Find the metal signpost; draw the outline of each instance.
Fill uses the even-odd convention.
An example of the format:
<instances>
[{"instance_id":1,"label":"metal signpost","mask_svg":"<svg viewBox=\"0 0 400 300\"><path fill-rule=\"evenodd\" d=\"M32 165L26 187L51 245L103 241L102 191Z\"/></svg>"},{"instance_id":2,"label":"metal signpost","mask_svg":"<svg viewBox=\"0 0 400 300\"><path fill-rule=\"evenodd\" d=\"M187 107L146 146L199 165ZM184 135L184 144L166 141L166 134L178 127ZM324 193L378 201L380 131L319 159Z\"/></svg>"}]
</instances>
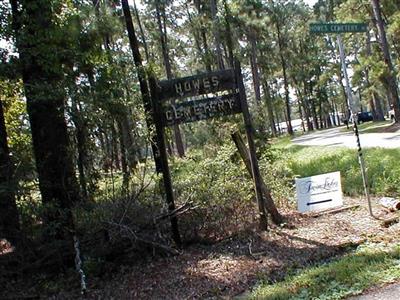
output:
<instances>
[{"instance_id":1,"label":"metal signpost","mask_svg":"<svg viewBox=\"0 0 400 300\"><path fill-rule=\"evenodd\" d=\"M152 96L154 120L156 131L159 152L155 155L160 159L167 202L171 215L175 210L174 196L165 142L165 136L164 127L170 126L234 114L242 113L244 119L249 148L251 164L260 217L260 226L266 229L267 223L266 207L261 190L261 179L253 136L253 130L240 68L240 64L236 61L234 70L224 70L187 77L158 82L154 78L150 78L150 88ZM177 245L181 244L177 220L176 216L172 216L171 221L173 238ZM171 99L175 100L174 104L171 103Z\"/></svg>"},{"instance_id":2,"label":"metal signpost","mask_svg":"<svg viewBox=\"0 0 400 300\"><path fill-rule=\"evenodd\" d=\"M351 115L353 119L353 130L356 138L358 150L358 158L361 170L362 180L363 178L364 191L367 198L368 204L369 212L372 217L377 218L373 213L371 203L368 186L368 182L366 174L364 157L362 151L359 134L357 123L357 116L352 107L353 102L352 93L350 82L347 71L345 49L340 34L338 34L337 39L339 47L341 66L344 78L346 83L347 104L349 111L349 115ZM367 32L368 28L367 24L363 23L314 23L310 25L310 33L316 34L329 33L344 33Z\"/></svg>"}]
</instances>

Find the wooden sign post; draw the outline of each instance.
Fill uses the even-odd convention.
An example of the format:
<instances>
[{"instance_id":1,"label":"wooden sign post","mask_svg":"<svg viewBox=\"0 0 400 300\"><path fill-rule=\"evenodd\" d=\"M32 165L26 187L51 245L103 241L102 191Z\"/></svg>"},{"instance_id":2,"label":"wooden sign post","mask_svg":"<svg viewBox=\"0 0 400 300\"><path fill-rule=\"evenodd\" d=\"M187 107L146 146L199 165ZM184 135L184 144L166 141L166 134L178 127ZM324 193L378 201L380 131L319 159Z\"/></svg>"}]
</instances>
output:
<instances>
[{"instance_id":1,"label":"wooden sign post","mask_svg":"<svg viewBox=\"0 0 400 300\"><path fill-rule=\"evenodd\" d=\"M262 193L260 172L256 155L256 150L253 135L253 129L240 67L240 63L236 61L234 70L224 70L165 81L157 82L154 78L150 78L150 86L157 139L158 152L155 156L159 158L162 170L166 199L169 211L173 212L175 209L174 196L165 141L165 136L164 127L169 126L240 113L240 111L243 115L249 147L249 153L260 217L260 229L267 230L267 217L264 199ZM171 216L171 222L173 238L177 245L181 245L181 241L176 216ZM194 98L189 101L183 101L189 97ZM174 104L167 100L174 99ZM204 99L204 95L209 96ZM223 92L220 96L217 94Z\"/></svg>"},{"instance_id":2,"label":"wooden sign post","mask_svg":"<svg viewBox=\"0 0 400 300\"><path fill-rule=\"evenodd\" d=\"M258 162L256 155L256 149L253 136L253 128L247 102L240 65L239 61L235 59L235 76L236 82L239 92L239 94L245 127L249 146L249 150L251 166L252 170L255 187L256 197L258 205L260 218L259 225L261 230L267 230L267 215L265 205L265 200L262 193L262 182Z\"/></svg>"}]
</instances>

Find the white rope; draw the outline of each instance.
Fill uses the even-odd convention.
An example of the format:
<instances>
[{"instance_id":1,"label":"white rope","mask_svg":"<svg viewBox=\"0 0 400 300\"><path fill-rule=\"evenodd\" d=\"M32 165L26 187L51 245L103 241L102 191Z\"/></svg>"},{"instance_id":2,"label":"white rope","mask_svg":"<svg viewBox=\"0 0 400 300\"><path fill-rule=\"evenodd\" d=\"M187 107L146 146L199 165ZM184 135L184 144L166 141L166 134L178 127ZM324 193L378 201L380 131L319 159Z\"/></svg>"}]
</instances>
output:
<instances>
[{"instance_id":1,"label":"white rope","mask_svg":"<svg viewBox=\"0 0 400 300\"><path fill-rule=\"evenodd\" d=\"M81 284L81 293L84 294L85 294L87 287L86 288L86 283L85 281L86 277L83 270L82 269L82 262L80 257L79 242L79 241L76 235L73 236L74 242L75 254L75 265L76 269L80 276Z\"/></svg>"}]
</instances>

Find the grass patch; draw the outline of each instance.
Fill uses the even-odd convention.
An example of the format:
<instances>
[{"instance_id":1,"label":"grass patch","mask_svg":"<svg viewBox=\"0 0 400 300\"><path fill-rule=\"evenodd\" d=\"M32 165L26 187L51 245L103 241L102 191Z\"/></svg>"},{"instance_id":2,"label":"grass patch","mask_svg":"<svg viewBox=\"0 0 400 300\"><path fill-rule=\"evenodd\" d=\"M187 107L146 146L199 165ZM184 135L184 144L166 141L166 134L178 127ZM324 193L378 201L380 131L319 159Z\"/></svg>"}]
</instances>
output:
<instances>
[{"instance_id":1,"label":"grass patch","mask_svg":"<svg viewBox=\"0 0 400 300\"><path fill-rule=\"evenodd\" d=\"M358 125L359 132L362 133L379 133L383 131L386 128L390 127L393 123L392 121L381 121L377 122L369 122L363 123ZM349 123L349 129L346 127L341 128L342 133L343 132L353 132L353 125Z\"/></svg>"},{"instance_id":2,"label":"grass patch","mask_svg":"<svg viewBox=\"0 0 400 300\"><path fill-rule=\"evenodd\" d=\"M363 193L363 188L361 174L356 150L342 147L302 146L290 144L286 140L276 143L272 146L278 148L282 151L281 157L276 163L283 167L288 168L293 175L299 177L306 177L331 172L340 171L342 178L342 185L344 193L351 196L358 195ZM379 195L400 196L400 166L398 163L400 160L400 150L396 149L370 148L364 150L364 155L370 190L374 195Z\"/></svg>"},{"instance_id":3,"label":"grass patch","mask_svg":"<svg viewBox=\"0 0 400 300\"><path fill-rule=\"evenodd\" d=\"M326 264L311 267L289 276L284 281L273 284L261 284L251 293L251 298L256 299L286 300L291 299L342 299L349 296L360 294L363 290L376 285L392 282L400 278L400 244L392 245L389 247L385 245L376 244L372 245L361 246L356 250L340 259Z\"/></svg>"}]
</instances>

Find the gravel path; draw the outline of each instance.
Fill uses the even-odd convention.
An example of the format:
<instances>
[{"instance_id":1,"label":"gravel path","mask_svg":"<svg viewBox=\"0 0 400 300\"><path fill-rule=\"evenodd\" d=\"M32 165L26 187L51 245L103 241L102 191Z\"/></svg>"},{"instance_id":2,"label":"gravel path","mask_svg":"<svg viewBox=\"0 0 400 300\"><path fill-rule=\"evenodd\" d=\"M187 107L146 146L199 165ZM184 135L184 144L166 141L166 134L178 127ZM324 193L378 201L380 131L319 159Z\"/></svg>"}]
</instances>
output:
<instances>
[{"instance_id":1,"label":"gravel path","mask_svg":"<svg viewBox=\"0 0 400 300\"><path fill-rule=\"evenodd\" d=\"M349 298L348 300L395 300L400 299L400 283L396 283L380 288L363 295Z\"/></svg>"}]
</instances>

